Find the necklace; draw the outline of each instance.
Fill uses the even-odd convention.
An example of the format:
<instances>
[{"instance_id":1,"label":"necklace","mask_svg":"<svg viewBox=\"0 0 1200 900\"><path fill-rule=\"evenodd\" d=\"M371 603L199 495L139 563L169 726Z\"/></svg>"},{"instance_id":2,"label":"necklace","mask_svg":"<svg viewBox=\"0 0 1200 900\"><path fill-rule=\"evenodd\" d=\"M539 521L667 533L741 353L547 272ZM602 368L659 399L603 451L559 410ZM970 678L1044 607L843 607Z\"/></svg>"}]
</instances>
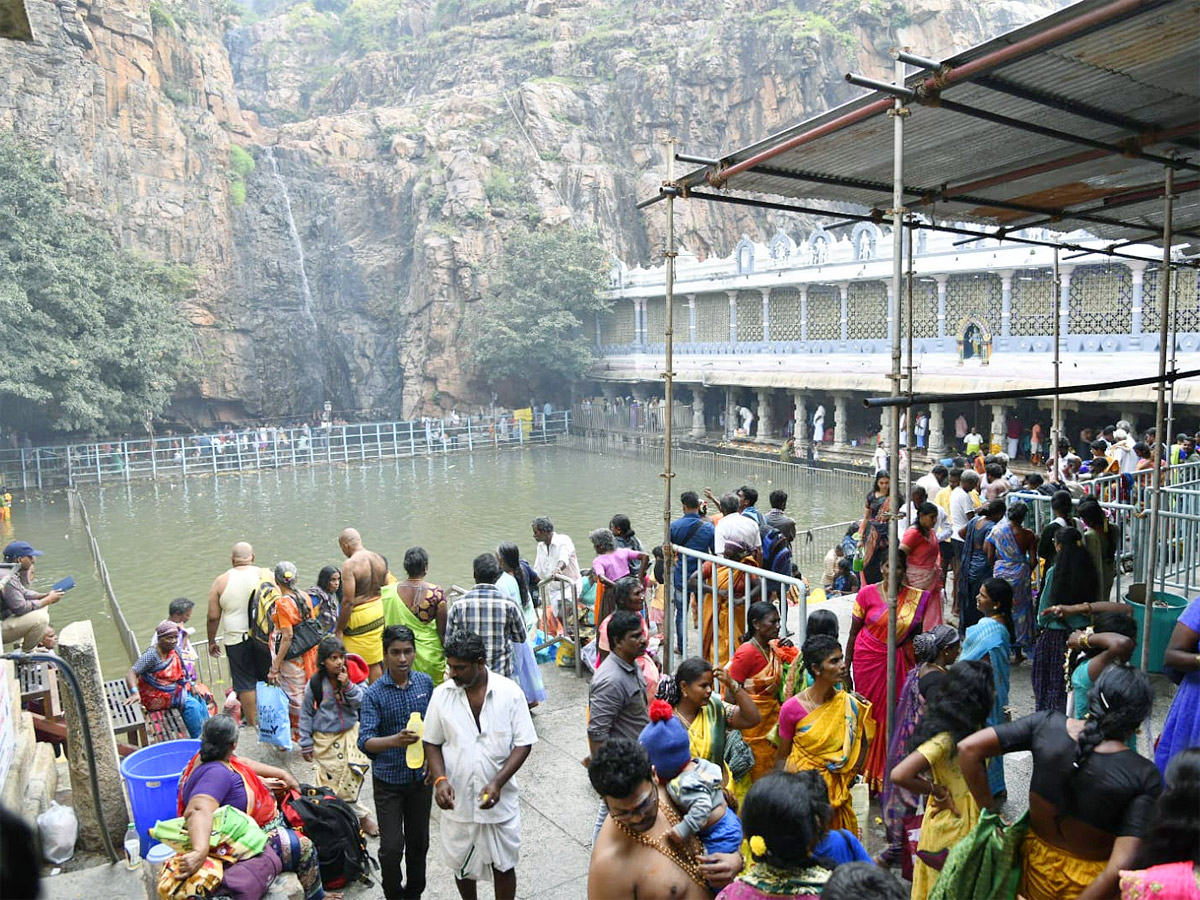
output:
<instances>
[{"instance_id":1,"label":"necklace","mask_svg":"<svg viewBox=\"0 0 1200 900\"><path fill-rule=\"evenodd\" d=\"M662 836L650 838L643 833L634 831L623 822L614 818L614 822L619 829L635 841L658 851L672 861L690 877L697 884L708 890L708 885L699 864L695 860L697 853L698 838L694 836L688 839L687 850L679 850ZM660 803L658 808L664 815L672 828L679 823L681 817L669 803Z\"/></svg>"}]
</instances>

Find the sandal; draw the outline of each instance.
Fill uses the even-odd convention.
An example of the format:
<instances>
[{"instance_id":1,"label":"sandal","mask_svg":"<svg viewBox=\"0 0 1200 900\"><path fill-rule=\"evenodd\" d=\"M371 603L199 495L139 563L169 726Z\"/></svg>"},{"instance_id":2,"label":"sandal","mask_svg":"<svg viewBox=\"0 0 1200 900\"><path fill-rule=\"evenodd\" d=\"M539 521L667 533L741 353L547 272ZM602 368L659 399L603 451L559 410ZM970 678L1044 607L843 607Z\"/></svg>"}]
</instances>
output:
<instances>
[{"instance_id":1,"label":"sandal","mask_svg":"<svg viewBox=\"0 0 1200 900\"><path fill-rule=\"evenodd\" d=\"M360 827L365 835L372 837L378 837L380 833L379 826L372 816L369 814L360 819Z\"/></svg>"}]
</instances>

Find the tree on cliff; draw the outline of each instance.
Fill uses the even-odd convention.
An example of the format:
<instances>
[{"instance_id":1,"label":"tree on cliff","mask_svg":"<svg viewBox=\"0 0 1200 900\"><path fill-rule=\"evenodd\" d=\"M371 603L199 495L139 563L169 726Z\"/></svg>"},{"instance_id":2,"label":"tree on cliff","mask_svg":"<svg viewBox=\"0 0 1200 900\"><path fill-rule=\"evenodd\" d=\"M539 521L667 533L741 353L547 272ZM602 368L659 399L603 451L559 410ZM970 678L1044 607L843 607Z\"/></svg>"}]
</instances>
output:
<instances>
[{"instance_id":1,"label":"tree on cliff","mask_svg":"<svg viewBox=\"0 0 1200 900\"><path fill-rule=\"evenodd\" d=\"M110 235L70 208L57 175L37 156L0 134L0 320L3 330L3 364L0 368L0 422L4 427L34 432L71 431L111 432L148 420L162 411L183 369L185 354L189 347L188 326L179 308L191 285L191 273L183 267L162 265L121 249Z\"/></svg>"},{"instance_id":2,"label":"tree on cliff","mask_svg":"<svg viewBox=\"0 0 1200 900\"><path fill-rule=\"evenodd\" d=\"M505 237L503 258L482 298L471 341L477 375L506 401L525 403L531 396L563 398L565 385L582 378L593 358L594 335L584 328L584 320L607 310L611 304L600 293L605 287L610 259L596 232L562 227L535 232L517 228Z\"/></svg>"}]
</instances>

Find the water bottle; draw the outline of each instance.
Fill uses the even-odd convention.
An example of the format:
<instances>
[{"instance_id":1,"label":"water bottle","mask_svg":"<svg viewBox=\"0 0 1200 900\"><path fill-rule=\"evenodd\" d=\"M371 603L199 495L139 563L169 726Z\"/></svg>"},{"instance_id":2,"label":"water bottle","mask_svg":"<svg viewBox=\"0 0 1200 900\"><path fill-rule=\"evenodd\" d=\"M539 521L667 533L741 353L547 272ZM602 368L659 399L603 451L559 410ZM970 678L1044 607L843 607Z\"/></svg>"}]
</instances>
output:
<instances>
[{"instance_id":1,"label":"water bottle","mask_svg":"<svg viewBox=\"0 0 1200 900\"><path fill-rule=\"evenodd\" d=\"M420 739L406 747L406 765L412 769L421 769L425 763L423 744ZM423 720L420 712L413 710L406 725L406 730L417 733L418 737L423 736Z\"/></svg>"},{"instance_id":2,"label":"water bottle","mask_svg":"<svg viewBox=\"0 0 1200 900\"><path fill-rule=\"evenodd\" d=\"M138 868L141 862L140 839L134 824L130 823L127 828L126 834L124 840L124 848L126 859L127 868L132 870Z\"/></svg>"}]
</instances>

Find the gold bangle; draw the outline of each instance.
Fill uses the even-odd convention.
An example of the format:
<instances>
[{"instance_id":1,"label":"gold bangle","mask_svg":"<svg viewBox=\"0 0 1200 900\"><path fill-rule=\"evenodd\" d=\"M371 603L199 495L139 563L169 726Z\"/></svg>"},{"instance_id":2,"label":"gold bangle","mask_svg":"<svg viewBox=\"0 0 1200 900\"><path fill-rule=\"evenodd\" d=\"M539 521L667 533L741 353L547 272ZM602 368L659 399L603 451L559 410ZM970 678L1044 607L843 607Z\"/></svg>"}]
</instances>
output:
<instances>
[{"instance_id":1,"label":"gold bangle","mask_svg":"<svg viewBox=\"0 0 1200 900\"><path fill-rule=\"evenodd\" d=\"M448 781L448 776L442 775L435 779L433 783L434 789L441 781Z\"/></svg>"},{"instance_id":2,"label":"gold bangle","mask_svg":"<svg viewBox=\"0 0 1200 900\"><path fill-rule=\"evenodd\" d=\"M1081 636L1079 642L1080 648L1085 649L1090 649L1089 637L1086 633Z\"/></svg>"}]
</instances>

